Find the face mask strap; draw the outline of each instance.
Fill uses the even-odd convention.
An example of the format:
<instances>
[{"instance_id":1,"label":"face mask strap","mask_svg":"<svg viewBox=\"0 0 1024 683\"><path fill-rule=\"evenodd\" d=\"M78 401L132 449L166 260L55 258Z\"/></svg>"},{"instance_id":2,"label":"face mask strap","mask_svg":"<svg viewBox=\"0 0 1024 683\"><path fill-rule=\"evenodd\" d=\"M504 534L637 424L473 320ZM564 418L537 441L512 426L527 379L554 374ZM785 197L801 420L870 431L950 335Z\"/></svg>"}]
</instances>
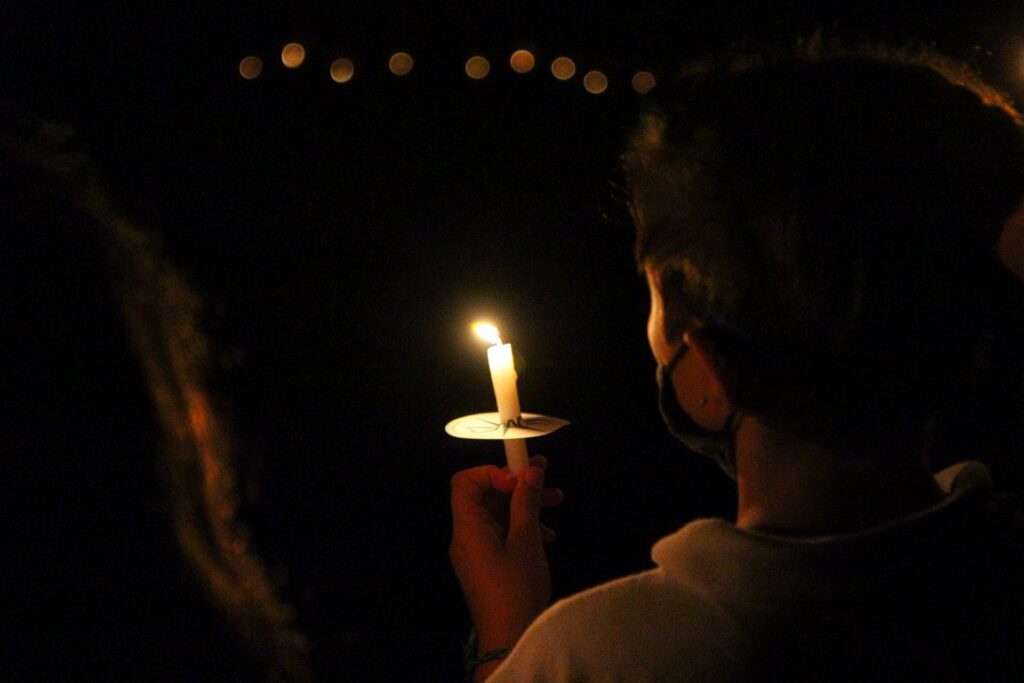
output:
<instances>
[{"instance_id":1,"label":"face mask strap","mask_svg":"<svg viewBox=\"0 0 1024 683\"><path fill-rule=\"evenodd\" d=\"M715 460L730 478L735 479L735 433L743 417L739 410L734 412L727 426L718 432L711 432L702 428L682 409L675 391L672 376L674 370L690 346L683 342L666 365L659 368L658 373L659 395L659 408L670 433L692 450Z\"/></svg>"},{"instance_id":2,"label":"face mask strap","mask_svg":"<svg viewBox=\"0 0 1024 683\"><path fill-rule=\"evenodd\" d=\"M666 374L669 378L676 367L690 347L685 341L683 341L670 359L666 367Z\"/></svg>"}]
</instances>

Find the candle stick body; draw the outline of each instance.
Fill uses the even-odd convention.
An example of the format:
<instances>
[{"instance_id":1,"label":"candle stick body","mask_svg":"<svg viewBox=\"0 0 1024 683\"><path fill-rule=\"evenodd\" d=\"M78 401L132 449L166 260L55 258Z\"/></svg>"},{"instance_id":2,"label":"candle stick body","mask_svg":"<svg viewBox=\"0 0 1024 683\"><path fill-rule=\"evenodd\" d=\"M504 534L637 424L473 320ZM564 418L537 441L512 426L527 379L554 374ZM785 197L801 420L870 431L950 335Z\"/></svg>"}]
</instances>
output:
<instances>
[{"instance_id":1,"label":"candle stick body","mask_svg":"<svg viewBox=\"0 0 1024 683\"><path fill-rule=\"evenodd\" d=\"M516 384L517 376L515 371L511 345L507 343L488 347L488 359L491 377L501 421L505 426L511 421L518 420L521 413Z\"/></svg>"},{"instance_id":2,"label":"candle stick body","mask_svg":"<svg viewBox=\"0 0 1024 683\"><path fill-rule=\"evenodd\" d=\"M504 428L520 419L521 413L516 384L517 376L515 370L511 344L498 344L488 348L488 361L500 419ZM522 439L505 439L505 450L510 471L515 474L527 463L527 453L525 443Z\"/></svg>"},{"instance_id":3,"label":"candle stick body","mask_svg":"<svg viewBox=\"0 0 1024 683\"><path fill-rule=\"evenodd\" d=\"M513 475L518 475L519 471L528 464L528 454L525 439L507 439L503 441L505 450L507 463L510 471Z\"/></svg>"}]
</instances>

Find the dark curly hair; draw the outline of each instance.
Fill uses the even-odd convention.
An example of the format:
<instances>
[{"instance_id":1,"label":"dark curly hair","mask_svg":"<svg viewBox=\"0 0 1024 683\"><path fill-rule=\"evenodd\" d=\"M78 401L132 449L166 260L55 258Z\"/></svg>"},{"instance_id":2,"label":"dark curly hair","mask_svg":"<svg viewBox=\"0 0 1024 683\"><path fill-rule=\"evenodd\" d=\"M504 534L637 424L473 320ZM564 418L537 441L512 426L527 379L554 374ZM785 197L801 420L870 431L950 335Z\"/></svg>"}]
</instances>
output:
<instances>
[{"instance_id":1,"label":"dark curly hair","mask_svg":"<svg viewBox=\"0 0 1024 683\"><path fill-rule=\"evenodd\" d=\"M860 450L898 435L916 439L971 361L973 348L986 324L990 284L1001 275L994 248L999 232L1024 195L1024 147L1019 116L1009 103L962 66L925 51L826 50L816 41L792 51L753 58L710 60L688 70L645 116L624 159L635 223L637 262L658 274L665 304L665 334L670 341L698 325L715 342L735 372L730 388L740 411L758 416L779 429Z\"/></svg>"}]
</instances>

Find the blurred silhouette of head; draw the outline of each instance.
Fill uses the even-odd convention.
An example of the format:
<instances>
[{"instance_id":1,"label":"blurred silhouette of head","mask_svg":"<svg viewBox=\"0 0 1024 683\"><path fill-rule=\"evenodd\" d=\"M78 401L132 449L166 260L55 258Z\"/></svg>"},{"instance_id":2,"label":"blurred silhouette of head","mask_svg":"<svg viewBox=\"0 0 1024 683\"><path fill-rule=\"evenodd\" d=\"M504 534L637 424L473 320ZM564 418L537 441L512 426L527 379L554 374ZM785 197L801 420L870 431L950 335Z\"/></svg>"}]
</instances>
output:
<instances>
[{"instance_id":1,"label":"blurred silhouette of head","mask_svg":"<svg viewBox=\"0 0 1024 683\"><path fill-rule=\"evenodd\" d=\"M4 407L0 437L4 458L4 531L10 556L3 569L5 589L18 597L4 618L11 620L4 669L16 678L96 674L106 678L133 680L216 678L297 680L306 677L304 641L290 624L290 611L277 599L258 557L249 549L237 518L228 430L207 389L208 345L197 326L198 300L166 259L155 236L128 222L102 190L95 167L72 147L70 129L5 111L0 119L0 198L4 209L0 243L4 264Z\"/></svg>"}]
</instances>

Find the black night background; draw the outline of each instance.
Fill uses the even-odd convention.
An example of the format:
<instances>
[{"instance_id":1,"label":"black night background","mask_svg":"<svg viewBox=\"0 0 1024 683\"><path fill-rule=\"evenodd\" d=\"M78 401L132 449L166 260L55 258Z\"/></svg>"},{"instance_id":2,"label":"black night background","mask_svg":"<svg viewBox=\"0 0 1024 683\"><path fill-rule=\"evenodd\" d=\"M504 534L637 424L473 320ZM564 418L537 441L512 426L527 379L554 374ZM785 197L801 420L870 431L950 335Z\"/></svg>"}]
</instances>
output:
<instances>
[{"instance_id":1,"label":"black night background","mask_svg":"<svg viewBox=\"0 0 1024 683\"><path fill-rule=\"evenodd\" d=\"M458 680L469 620L447 558L449 477L458 469L504 459L499 444L450 439L442 429L452 417L494 409L484 345L470 333L472 321L491 319L515 348L522 408L569 419L572 426L529 445L550 459L549 482L565 489L566 503L546 517L560 538L549 550L556 598L648 565L650 544L696 516L731 515L735 495L715 464L687 453L664 430L655 405L654 365L645 338L647 291L631 259L632 234L618 168L622 148L645 103L688 57L767 40L791 42L819 31L846 39L925 44L971 63L996 85L1019 98L1024 92L1024 10L1019 3L820 3L816 10L732 1L648 3L599 8L596 3L550 4L535 12L518 5L380 3L240 4L200 3L10 3L0 11L0 105L69 127L101 173L104 189L133 222L160 234L166 253L203 301L200 319L216 359L212 393L230 421L242 525L309 646L309 663L316 680ZM20 462L3 486L4 508L14 520L15 488L56 485L102 499L109 471L142 469L98 448L77 465L15 479L34 465ZM101 671L88 655L89 630L71 597L39 618L79 623L59 627L67 651L17 652L0 660L0 679L19 680L64 670L55 662L68 656ZM18 547L6 547L4 572L46 583L47 568L20 566ZM164 669L169 679L203 680L209 672L200 658ZM548 65L560 54L574 58L578 73L565 82L553 79ZM306 46L305 62L293 70L281 65L281 46L294 41ZM414 56L414 69L403 78L388 72L388 58L400 49ZM491 73L480 81L467 78L463 64L474 54L490 59ZM133 586L139 623L162 585ZM629 79L640 69L652 72L660 82L647 96L633 91ZM509 54L530 49L538 65L523 75L509 69ZM356 64L351 82L334 83L328 68L340 56ZM591 68L608 75L608 91L591 95L580 82ZM262 58L263 72L251 81L239 76L239 61L250 54ZM169 624L159 635L173 652L182 627ZM25 624L0 619L7 647ZM100 550L76 560L84 567L106 561ZM5 220L4 244L22 239ZM21 528L16 538L31 539L41 529ZM1 590L18 592L18 580L5 580ZM46 543L65 544L58 530ZM140 525L139 533L171 533Z\"/></svg>"}]
</instances>

